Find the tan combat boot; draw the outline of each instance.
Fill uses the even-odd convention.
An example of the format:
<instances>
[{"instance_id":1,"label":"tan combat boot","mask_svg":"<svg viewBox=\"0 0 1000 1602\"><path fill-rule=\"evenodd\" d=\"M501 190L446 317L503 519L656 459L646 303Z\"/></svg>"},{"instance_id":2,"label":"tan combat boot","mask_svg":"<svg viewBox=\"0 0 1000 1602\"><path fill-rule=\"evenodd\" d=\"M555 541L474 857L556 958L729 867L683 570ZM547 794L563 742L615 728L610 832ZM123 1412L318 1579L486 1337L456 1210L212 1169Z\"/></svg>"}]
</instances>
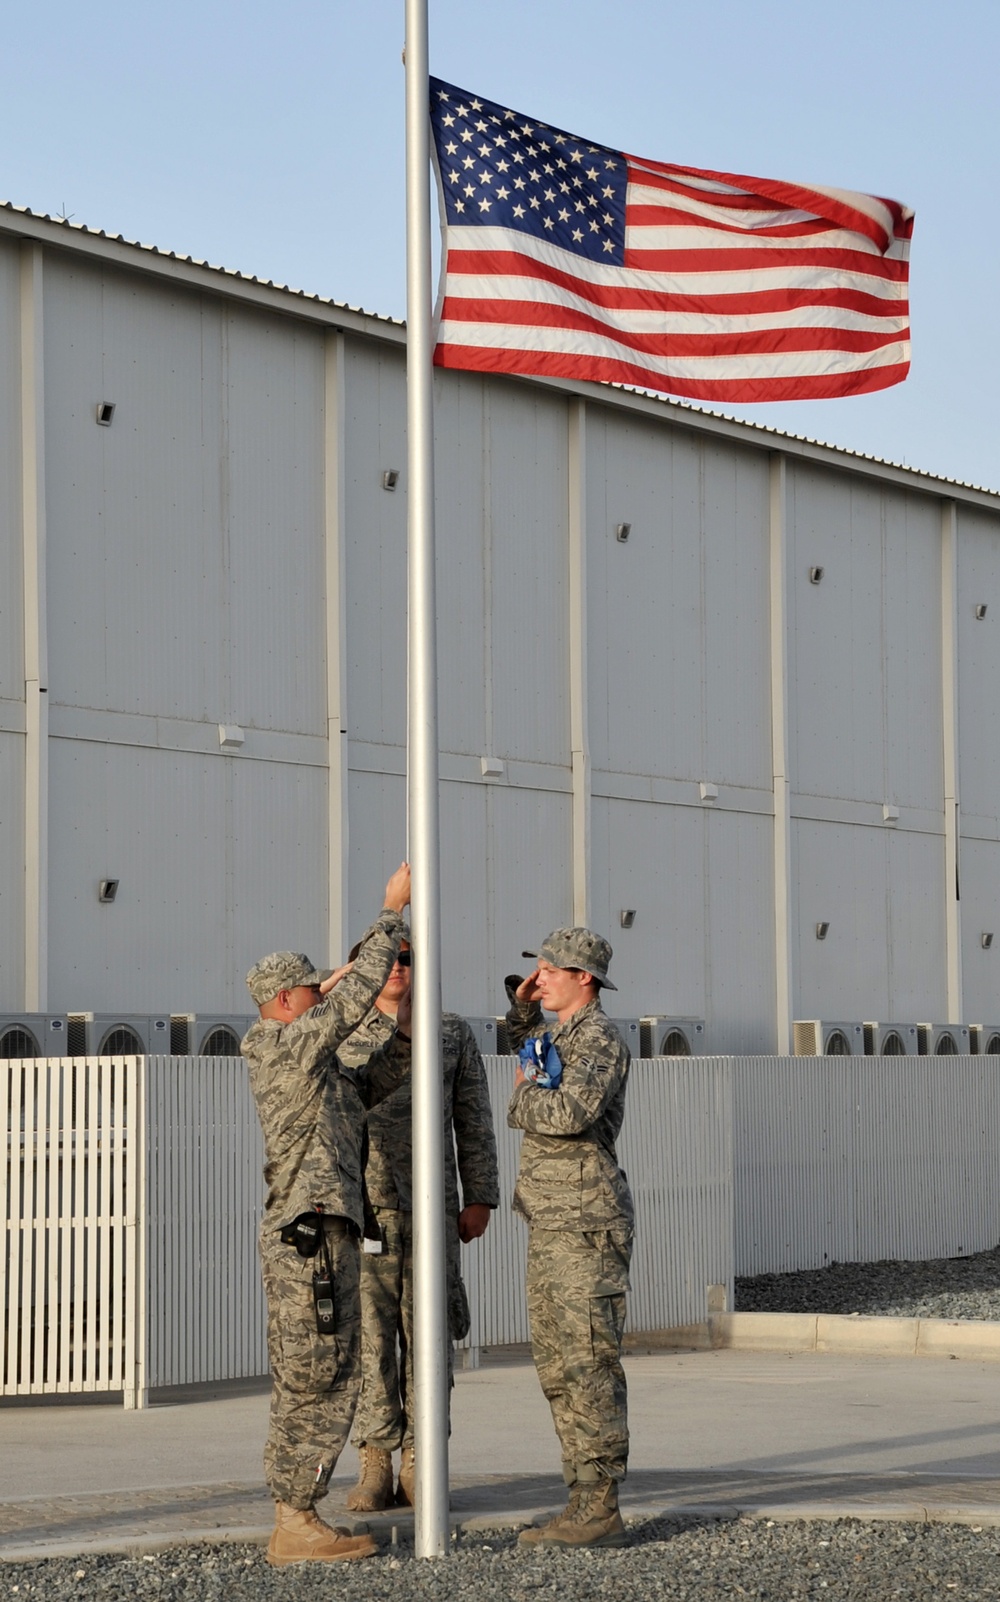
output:
<instances>
[{"instance_id":1,"label":"tan combat boot","mask_svg":"<svg viewBox=\"0 0 1000 1602\"><path fill-rule=\"evenodd\" d=\"M572 1483L569 1487L569 1496L566 1508L541 1525L534 1525L522 1529L518 1536L518 1544L522 1546L533 1546L543 1541L550 1532L565 1521L574 1517L578 1508L583 1488L577 1483Z\"/></svg>"},{"instance_id":2,"label":"tan combat boot","mask_svg":"<svg viewBox=\"0 0 1000 1602\"><path fill-rule=\"evenodd\" d=\"M319 1518L313 1509L298 1510L278 1500L276 1504L276 1524L266 1552L266 1560L274 1567L306 1562L326 1562L365 1558L376 1554L377 1546L369 1534L354 1536L346 1532L333 1529Z\"/></svg>"},{"instance_id":3,"label":"tan combat boot","mask_svg":"<svg viewBox=\"0 0 1000 1602\"><path fill-rule=\"evenodd\" d=\"M564 1514L540 1530L533 1545L567 1548L583 1547L612 1547L622 1545L628 1537L618 1509L618 1482L606 1479L598 1482L580 1483L574 1488L579 1493L574 1507L572 1499Z\"/></svg>"},{"instance_id":4,"label":"tan combat boot","mask_svg":"<svg viewBox=\"0 0 1000 1602\"><path fill-rule=\"evenodd\" d=\"M391 1452L365 1442L360 1448L361 1463L358 1481L347 1498L347 1508L353 1511L382 1511L393 1504L393 1473Z\"/></svg>"},{"instance_id":5,"label":"tan combat boot","mask_svg":"<svg viewBox=\"0 0 1000 1602\"><path fill-rule=\"evenodd\" d=\"M415 1505L415 1453L413 1445L402 1447L399 1472L395 1498L396 1505L406 1507Z\"/></svg>"}]
</instances>

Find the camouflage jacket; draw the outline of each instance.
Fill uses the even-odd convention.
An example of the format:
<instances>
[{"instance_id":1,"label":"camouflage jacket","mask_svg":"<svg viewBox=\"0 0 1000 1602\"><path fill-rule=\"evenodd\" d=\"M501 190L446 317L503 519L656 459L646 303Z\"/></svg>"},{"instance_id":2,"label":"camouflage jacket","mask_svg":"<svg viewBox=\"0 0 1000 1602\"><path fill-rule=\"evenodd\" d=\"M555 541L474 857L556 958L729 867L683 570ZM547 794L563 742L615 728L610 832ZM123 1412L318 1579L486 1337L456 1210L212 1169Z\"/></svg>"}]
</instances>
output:
<instances>
[{"instance_id":1,"label":"camouflage jacket","mask_svg":"<svg viewBox=\"0 0 1000 1602\"><path fill-rule=\"evenodd\" d=\"M444 1078L445 1149L445 1198L447 1211L455 1217L460 1209L458 1177L461 1177L461 1205L480 1204L495 1208L499 1203L499 1185L495 1137L487 1081L478 1047L468 1023L456 1014L442 1014L442 1066ZM412 1107L411 1084L408 1080L368 1116L369 1156L366 1172L367 1188L372 1205L412 1212ZM353 1066L363 1064L392 1034L392 1019L373 1007L358 1030L345 1042L339 1055Z\"/></svg>"},{"instance_id":2,"label":"camouflage jacket","mask_svg":"<svg viewBox=\"0 0 1000 1602\"><path fill-rule=\"evenodd\" d=\"M362 1071L353 1069L337 1056L337 1049L360 1022L385 983L405 929L397 913L385 908L368 932L354 968L321 1003L285 1026L276 1020L258 1019L241 1041L264 1138L266 1161L264 1175L268 1188L263 1229L277 1229L319 1203L329 1212L363 1225L360 1154L366 1109L395 1090L409 1070L410 1045L393 1034L383 1049L371 1057Z\"/></svg>"},{"instance_id":3,"label":"camouflage jacket","mask_svg":"<svg viewBox=\"0 0 1000 1602\"><path fill-rule=\"evenodd\" d=\"M615 1143L623 1121L627 1080L631 1059L628 1049L596 1000L574 1013L562 1026L546 1022L539 1004L517 1002L512 981L508 986L511 1005L507 1019L512 1050L517 1051L526 1039L548 1028L564 1068L561 1083L557 1089L546 1089L529 1082L515 1086L508 1108L508 1125L525 1131L513 1206L534 1228L594 1231L633 1221L633 1205L625 1173L618 1165Z\"/></svg>"}]
</instances>

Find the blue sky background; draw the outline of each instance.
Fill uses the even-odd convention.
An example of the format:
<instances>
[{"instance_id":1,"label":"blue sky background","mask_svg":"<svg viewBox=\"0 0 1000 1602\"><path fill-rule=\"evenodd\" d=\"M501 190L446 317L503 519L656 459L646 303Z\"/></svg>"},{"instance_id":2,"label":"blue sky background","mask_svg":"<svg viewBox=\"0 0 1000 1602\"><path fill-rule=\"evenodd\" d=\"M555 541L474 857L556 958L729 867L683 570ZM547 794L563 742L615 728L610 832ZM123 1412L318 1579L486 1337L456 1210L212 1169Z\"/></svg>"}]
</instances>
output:
<instances>
[{"instance_id":1,"label":"blue sky background","mask_svg":"<svg viewBox=\"0 0 1000 1602\"><path fill-rule=\"evenodd\" d=\"M1000 4L995 0L908 0L700 0L696 6L665 0L506 0L501 8L466 0L430 0L431 65L438 75L592 139L655 158L770 177L845 186L899 198L917 210L911 262L913 369L907 383L874 396L730 410L737 415L1000 490L1000 294ZM110 231L395 316L404 313L403 0L240 0L102 0L35 0L4 11L5 86L0 101L0 198Z\"/></svg>"}]
</instances>

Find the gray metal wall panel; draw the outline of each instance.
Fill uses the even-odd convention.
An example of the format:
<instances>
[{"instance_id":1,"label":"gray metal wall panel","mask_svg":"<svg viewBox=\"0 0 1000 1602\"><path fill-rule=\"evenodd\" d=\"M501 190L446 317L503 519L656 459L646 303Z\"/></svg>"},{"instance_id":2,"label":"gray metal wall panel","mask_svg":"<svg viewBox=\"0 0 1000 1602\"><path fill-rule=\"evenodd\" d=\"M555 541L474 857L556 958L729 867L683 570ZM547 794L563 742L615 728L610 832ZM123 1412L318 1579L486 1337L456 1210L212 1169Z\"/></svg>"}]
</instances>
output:
<instances>
[{"instance_id":1,"label":"gray metal wall panel","mask_svg":"<svg viewBox=\"0 0 1000 1602\"><path fill-rule=\"evenodd\" d=\"M977 820L980 831L1000 838L1000 788L996 782L1000 767L1000 722L996 715L996 687L1000 680L1000 530L997 520L962 509L959 514L958 561L958 679L960 774L959 791L963 817L970 822ZM987 616L979 621L975 615L976 605L987 605Z\"/></svg>"},{"instance_id":2,"label":"gray metal wall panel","mask_svg":"<svg viewBox=\"0 0 1000 1602\"><path fill-rule=\"evenodd\" d=\"M313 331L145 285L119 275L59 264L46 272L46 378L52 697L69 704L313 733L325 733L325 636L322 525L322 341ZM95 405L102 397L117 404L111 428L96 426Z\"/></svg>"},{"instance_id":3,"label":"gray metal wall panel","mask_svg":"<svg viewBox=\"0 0 1000 1602\"><path fill-rule=\"evenodd\" d=\"M706 810L707 854L706 898L710 940L706 956L708 991L706 1014L706 1048L714 1053L772 1050L776 1045L774 1015L775 975L773 942L769 937L773 924L773 821L770 817Z\"/></svg>"},{"instance_id":4,"label":"gray metal wall panel","mask_svg":"<svg viewBox=\"0 0 1000 1602\"><path fill-rule=\"evenodd\" d=\"M48 257L45 277L47 478L50 687L53 699L78 706L222 721L226 606L220 473L226 464L221 421L220 304L134 282L130 277ZM95 405L103 398L117 407L111 428L96 426Z\"/></svg>"},{"instance_id":5,"label":"gray metal wall panel","mask_svg":"<svg viewBox=\"0 0 1000 1602\"><path fill-rule=\"evenodd\" d=\"M492 644L493 615L491 590L493 537L490 497L494 447L485 380L474 374L460 374L452 381L435 383L435 479L445 492L438 495L435 526L439 671L438 684L439 740L442 750L480 756L492 750ZM518 541L506 554L523 571L522 532Z\"/></svg>"},{"instance_id":6,"label":"gray metal wall panel","mask_svg":"<svg viewBox=\"0 0 1000 1602\"><path fill-rule=\"evenodd\" d=\"M506 1012L503 977L511 971L525 971L521 950L534 947L550 929L571 921L572 909L569 857L569 797L546 792L450 782L441 785L442 931L443 996L445 1007L473 1017ZM403 778L353 771L350 776L351 882L351 939L359 938L379 907L386 880L403 855L405 838L405 791Z\"/></svg>"},{"instance_id":7,"label":"gray metal wall panel","mask_svg":"<svg viewBox=\"0 0 1000 1602\"><path fill-rule=\"evenodd\" d=\"M229 309L224 326L225 440L229 460L224 463L223 541L229 591L231 660L226 709L209 714L221 721L326 736L326 636L324 528L324 344L320 333L286 320L273 320Z\"/></svg>"},{"instance_id":8,"label":"gray metal wall panel","mask_svg":"<svg viewBox=\"0 0 1000 1602\"><path fill-rule=\"evenodd\" d=\"M402 747L406 737L406 597L407 571L406 518L405 366L403 353L348 339L346 346L346 382L344 483L347 638L347 714L351 738ZM391 493L382 488L382 474L387 467L400 470L399 486Z\"/></svg>"},{"instance_id":9,"label":"gray metal wall panel","mask_svg":"<svg viewBox=\"0 0 1000 1602\"><path fill-rule=\"evenodd\" d=\"M480 936L490 954L487 988L482 997L471 996L464 1009L477 1015L507 1012L507 1003L502 981L508 973L528 971L528 964L520 955L524 949L534 949L551 929L572 923L572 892L570 854L570 797L545 791L523 791L492 784L487 790L487 811L491 840L489 863L489 896L485 917L480 916Z\"/></svg>"},{"instance_id":10,"label":"gray metal wall panel","mask_svg":"<svg viewBox=\"0 0 1000 1602\"><path fill-rule=\"evenodd\" d=\"M620 991L613 996L614 1009L622 1016L662 1012L684 1017L707 1016L710 937L706 894L710 872L705 813L701 809L595 798L592 811L593 926L608 932L615 953L611 974ZM636 919L631 930L620 928L620 910L635 907Z\"/></svg>"},{"instance_id":11,"label":"gray metal wall panel","mask_svg":"<svg viewBox=\"0 0 1000 1602\"><path fill-rule=\"evenodd\" d=\"M249 1003L242 980L249 965L267 950L320 948L326 924L324 825L327 787L324 770L79 741L51 740L50 944L52 975L49 1006L53 1011L246 1013ZM98 903L97 884L103 876L119 878L118 898L111 906Z\"/></svg>"},{"instance_id":12,"label":"gray metal wall panel","mask_svg":"<svg viewBox=\"0 0 1000 1602\"><path fill-rule=\"evenodd\" d=\"M24 862L24 735L0 732L0 815L3 825L0 835L0 1007L14 1012L22 1010L24 999L24 901L25 885Z\"/></svg>"},{"instance_id":13,"label":"gray metal wall panel","mask_svg":"<svg viewBox=\"0 0 1000 1602\"><path fill-rule=\"evenodd\" d=\"M943 791L940 659L940 518L921 498L796 463L789 468L789 669L793 788L800 793L940 810ZM810 567L825 569L820 584L809 583Z\"/></svg>"},{"instance_id":14,"label":"gray metal wall panel","mask_svg":"<svg viewBox=\"0 0 1000 1602\"><path fill-rule=\"evenodd\" d=\"M325 768L220 757L225 781L226 962L223 975L214 960L200 978L195 1001L178 1010L245 1013L254 1009L245 986L245 972L261 955L274 950L303 950L325 965L328 935L328 774ZM206 837L218 847L219 831L213 828ZM225 1005L215 1005L220 994Z\"/></svg>"},{"instance_id":15,"label":"gray metal wall panel","mask_svg":"<svg viewBox=\"0 0 1000 1602\"><path fill-rule=\"evenodd\" d=\"M23 703L24 693L21 504L20 329L20 248L3 243L0 247L0 702L5 699Z\"/></svg>"},{"instance_id":16,"label":"gray metal wall panel","mask_svg":"<svg viewBox=\"0 0 1000 1602\"><path fill-rule=\"evenodd\" d=\"M797 819L792 823L792 855L794 970L796 977L793 1011L796 1018L857 1020L895 1018L890 1002L888 923L889 879L887 830ZM814 930L820 921L830 924L826 939L818 941Z\"/></svg>"},{"instance_id":17,"label":"gray metal wall panel","mask_svg":"<svg viewBox=\"0 0 1000 1602\"><path fill-rule=\"evenodd\" d=\"M492 920L489 894L490 852L487 834L486 786L451 782L440 785L441 888L441 945L443 1001L448 1009L479 1015L506 1010L502 1004L490 998L490 972L484 929Z\"/></svg>"},{"instance_id":18,"label":"gray metal wall panel","mask_svg":"<svg viewBox=\"0 0 1000 1602\"><path fill-rule=\"evenodd\" d=\"M793 882L795 886L796 1017L840 1020L916 1020L923 1007L928 1018L945 1016L944 847L939 835L798 819L793 822ZM818 922L830 923L826 938L818 941L815 931Z\"/></svg>"},{"instance_id":19,"label":"gray metal wall panel","mask_svg":"<svg viewBox=\"0 0 1000 1602\"><path fill-rule=\"evenodd\" d=\"M765 816L598 798L593 803L592 836L593 922L609 934L615 951L612 976L619 988L611 1009L621 1016L660 1013L707 1019L706 1042L710 1050L767 1049L774 1044L774 965L773 954L772 821ZM621 909L634 908L637 916L631 930L620 927Z\"/></svg>"},{"instance_id":20,"label":"gray metal wall panel","mask_svg":"<svg viewBox=\"0 0 1000 1602\"><path fill-rule=\"evenodd\" d=\"M941 520L939 507L922 497L886 488L882 493L884 569L883 627L885 758L885 799L905 808L920 808L939 813L943 808L944 778L943 771L941 589Z\"/></svg>"},{"instance_id":21,"label":"gray metal wall panel","mask_svg":"<svg viewBox=\"0 0 1000 1602\"><path fill-rule=\"evenodd\" d=\"M489 706L494 754L530 762L569 764L569 637L567 567L568 555L568 447L566 402L501 378L489 385L484 404L484 450L488 450L489 477L487 575L491 603L492 679ZM449 652L441 657L449 672L465 678L463 664ZM439 636L447 653L448 622L443 616ZM448 496L442 483L438 500Z\"/></svg>"},{"instance_id":22,"label":"gray metal wall panel","mask_svg":"<svg viewBox=\"0 0 1000 1602\"><path fill-rule=\"evenodd\" d=\"M965 1021L990 1024L1000 1020L1000 841L964 838L961 843L962 971ZM982 949L982 934L987 931L993 933L993 945L988 949Z\"/></svg>"},{"instance_id":23,"label":"gray metal wall panel","mask_svg":"<svg viewBox=\"0 0 1000 1602\"><path fill-rule=\"evenodd\" d=\"M891 829L887 831L890 894L888 908L889 1019L919 1021L922 1009L931 1008L926 1019L945 1019L948 1014L945 974L945 858L943 837Z\"/></svg>"},{"instance_id":24,"label":"gray metal wall panel","mask_svg":"<svg viewBox=\"0 0 1000 1602\"><path fill-rule=\"evenodd\" d=\"M622 418L593 405L588 410L588 620L592 759L597 769L770 787L769 744L760 736L769 726L767 459L694 441L680 431ZM617 542L614 527L624 520L633 524L628 543Z\"/></svg>"},{"instance_id":25,"label":"gray metal wall panel","mask_svg":"<svg viewBox=\"0 0 1000 1602\"><path fill-rule=\"evenodd\" d=\"M352 771L349 776L348 799L350 854L349 913L349 939L347 949L362 935L381 907L386 883L406 853L406 786L404 776ZM331 966L337 957L337 953L330 953ZM347 950L338 959L346 960ZM450 980L446 972L445 985Z\"/></svg>"}]
</instances>

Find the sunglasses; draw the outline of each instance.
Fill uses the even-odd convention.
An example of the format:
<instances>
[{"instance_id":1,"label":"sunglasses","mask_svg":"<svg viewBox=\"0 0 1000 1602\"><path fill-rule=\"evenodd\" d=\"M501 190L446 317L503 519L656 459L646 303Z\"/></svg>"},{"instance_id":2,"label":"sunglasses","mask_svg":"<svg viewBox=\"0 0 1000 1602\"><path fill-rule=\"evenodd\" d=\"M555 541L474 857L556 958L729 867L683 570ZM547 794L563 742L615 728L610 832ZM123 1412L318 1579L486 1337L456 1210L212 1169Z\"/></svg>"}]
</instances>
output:
<instances>
[{"instance_id":1,"label":"sunglasses","mask_svg":"<svg viewBox=\"0 0 1000 1602\"><path fill-rule=\"evenodd\" d=\"M398 965L402 967L410 967L412 963L412 950L399 951L395 960Z\"/></svg>"}]
</instances>

